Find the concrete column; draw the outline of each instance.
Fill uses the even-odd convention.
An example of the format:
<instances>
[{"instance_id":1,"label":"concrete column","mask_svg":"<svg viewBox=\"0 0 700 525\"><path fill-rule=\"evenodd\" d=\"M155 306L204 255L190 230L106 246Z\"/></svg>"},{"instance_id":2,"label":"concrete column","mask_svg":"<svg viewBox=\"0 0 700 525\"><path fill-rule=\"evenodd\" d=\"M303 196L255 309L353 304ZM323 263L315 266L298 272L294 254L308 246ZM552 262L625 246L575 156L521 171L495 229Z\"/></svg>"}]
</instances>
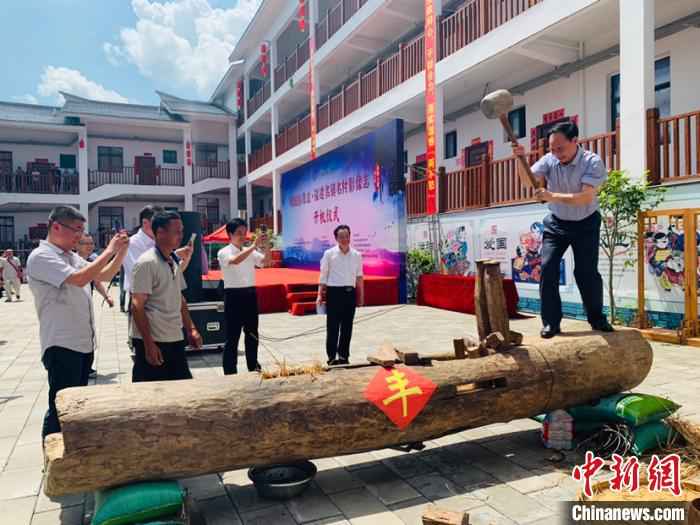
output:
<instances>
[{"instance_id":1,"label":"concrete column","mask_svg":"<svg viewBox=\"0 0 700 525\"><path fill-rule=\"evenodd\" d=\"M252 217L253 213L253 203L252 199L253 199L252 185L250 182L246 182L246 212L248 225L250 226L250 221Z\"/></svg>"},{"instance_id":2,"label":"concrete column","mask_svg":"<svg viewBox=\"0 0 700 525\"><path fill-rule=\"evenodd\" d=\"M247 109L247 100L249 97L249 76L246 71L243 76L243 110L246 123L249 117Z\"/></svg>"},{"instance_id":3,"label":"concrete column","mask_svg":"<svg viewBox=\"0 0 700 525\"><path fill-rule=\"evenodd\" d=\"M276 145L276 137L279 132L279 113L278 109L277 104L273 103L271 110L271 135L272 157L274 160L277 156Z\"/></svg>"},{"instance_id":4,"label":"concrete column","mask_svg":"<svg viewBox=\"0 0 700 525\"><path fill-rule=\"evenodd\" d=\"M230 177L229 192L229 212L228 212L230 219L238 217L238 179L237 142L237 129L234 120L230 119L228 127L228 138L229 160Z\"/></svg>"},{"instance_id":5,"label":"concrete column","mask_svg":"<svg viewBox=\"0 0 700 525\"><path fill-rule=\"evenodd\" d=\"M277 38L275 35L275 38L271 39L269 45L269 77L271 85L271 96L275 92L275 88L274 73L278 65L277 56Z\"/></svg>"},{"instance_id":6,"label":"concrete column","mask_svg":"<svg viewBox=\"0 0 700 525\"><path fill-rule=\"evenodd\" d=\"M646 162L647 157L646 110L654 107L655 101L654 83L655 37L655 0L619 0L620 33L620 97L621 101L620 116L621 138L620 142L621 168L627 171L631 179L640 179L647 169Z\"/></svg>"},{"instance_id":7,"label":"concrete column","mask_svg":"<svg viewBox=\"0 0 700 525\"><path fill-rule=\"evenodd\" d=\"M273 215L274 233L279 235L280 231L279 216L279 212L281 205L281 190L280 186L281 178L281 173L277 170L273 170L272 175L273 208Z\"/></svg>"},{"instance_id":8,"label":"concrete column","mask_svg":"<svg viewBox=\"0 0 700 525\"><path fill-rule=\"evenodd\" d=\"M251 140L251 134L250 129L246 129L245 134L245 152L246 174L250 174L251 171L249 163L249 155L252 151Z\"/></svg>"},{"instance_id":9,"label":"concrete column","mask_svg":"<svg viewBox=\"0 0 700 525\"><path fill-rule=\"evenodd\" d=\"M195 161L195 155L194 146L192 143L192 139L191 128L188 127L183 130L183 141L184 163L184 190L185 202L184 211L194 211L193 200L193 165ZM189 164L186 156L188 142L192 151L191 161Z\"/></svg>"}]
</instances>

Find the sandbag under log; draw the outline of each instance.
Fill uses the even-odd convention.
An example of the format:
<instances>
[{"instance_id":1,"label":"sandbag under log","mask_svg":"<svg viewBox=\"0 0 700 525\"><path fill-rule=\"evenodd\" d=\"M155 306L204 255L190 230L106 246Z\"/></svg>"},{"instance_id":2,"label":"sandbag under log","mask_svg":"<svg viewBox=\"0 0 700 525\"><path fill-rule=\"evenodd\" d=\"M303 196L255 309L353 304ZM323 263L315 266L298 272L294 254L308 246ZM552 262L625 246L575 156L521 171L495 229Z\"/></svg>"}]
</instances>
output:
<instances>
[{"instance_id":1,"label":"sandbag under log","mask_svg":"<svg viewBox=\"0 0 700 525\"><path fill-rule=\"evenodd\" d=\"M57 406L63 433L47 436L45 493L54 496L83 492L141 480L187 477L259 465L343 455L427 440L462 430L523 418L586 402L636 387L646 378L652 363L652 349L637 330L624 329L608 334L592 332L565 335L549 340L526 336L523 345L501 354L472 359L433 362L431 366L416 366L411 368L438 386L426 406L405 430L399 430L381 410L364 398L364 390L381 367L335 369L316 376L300 376L262 380L257 374L178 381L70 388L58 393Z\"/></svg>"}]
</instances>

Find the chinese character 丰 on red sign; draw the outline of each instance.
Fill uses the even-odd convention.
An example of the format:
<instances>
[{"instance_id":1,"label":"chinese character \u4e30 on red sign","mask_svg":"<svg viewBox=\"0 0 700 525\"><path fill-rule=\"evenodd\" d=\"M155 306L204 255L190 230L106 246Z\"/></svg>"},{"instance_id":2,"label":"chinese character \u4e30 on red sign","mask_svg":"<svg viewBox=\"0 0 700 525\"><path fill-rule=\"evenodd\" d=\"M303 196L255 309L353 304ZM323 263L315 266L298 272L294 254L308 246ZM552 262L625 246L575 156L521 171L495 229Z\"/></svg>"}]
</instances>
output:
<instances>
[{"instance_id":1,"label":"chinese character \u4e30 on red sign","mask_svg":"<svg viewBox=\"0 0 700 525\"><path fill-rule=\"evenodd\" d=\"M433 382L407 367L399 368L381 368L367 386L364 394L367 399L378 407L401 430L405 429L425 407L437 387Z\"/></svg>"}]
</instances>

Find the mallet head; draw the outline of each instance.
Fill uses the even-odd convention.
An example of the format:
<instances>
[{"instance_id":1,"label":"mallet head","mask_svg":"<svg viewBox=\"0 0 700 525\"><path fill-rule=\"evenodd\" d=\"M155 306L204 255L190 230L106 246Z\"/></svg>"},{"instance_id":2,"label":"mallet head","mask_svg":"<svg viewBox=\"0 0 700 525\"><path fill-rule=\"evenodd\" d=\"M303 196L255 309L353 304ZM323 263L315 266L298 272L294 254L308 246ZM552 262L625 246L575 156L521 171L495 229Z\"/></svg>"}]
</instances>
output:
<instances>
[{"instance_id":1,"label":"mallet head","mask_svg":"<svg viewBox=\"0 0 700 525\"><path fill-rule=\"evenodd\" d=\"M502 115L507 114L513 107L514 101L512 94L507 90L497 90L485 96L482 100L480 105L482 113L489 119L498 119Z\"/></svg>"}]
</instances>

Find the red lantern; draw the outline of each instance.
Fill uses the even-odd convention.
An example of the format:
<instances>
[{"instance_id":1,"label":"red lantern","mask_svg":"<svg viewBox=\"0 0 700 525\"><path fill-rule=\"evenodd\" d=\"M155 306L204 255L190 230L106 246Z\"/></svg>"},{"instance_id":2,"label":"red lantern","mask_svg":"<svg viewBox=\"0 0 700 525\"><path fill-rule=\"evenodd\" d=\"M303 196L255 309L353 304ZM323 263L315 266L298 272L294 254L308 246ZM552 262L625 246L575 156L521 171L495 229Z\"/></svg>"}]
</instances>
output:
<instances>
[{"instance_id":1,"label":"red lantern","mask_svg":"<svg viewBox=\"0 0 700 525\"><path fill-rule=\"evenodd\" d=\"M261 65L260 70L262 76L267 77L268 70L267 65L268 67L269 55L269 48L266 42L263 42L260 46L260 61Z\"/></svg>"},{"instance_id":2,"label":"red lantern","mask_svg":"<svg viewBox=\"0 0 700 525\"><path fill-rule=\"evenodd\" d=\"M305 19L306 15L305 10L306 12L305 0L299 0L298 11L298 23L300 32L305 32Z\"/></svg>"},{"instance_id":3,"label":"red lantern","mask_svg":"<svg viewBox=\"0 0 700 525\"><path fill-rule=\"evenodd\" d=\"M238 80L236 88L237 109L242 109L243 107L243 84L242 80Z\"/></svg>"},{"instance_id":4,"label":"red lantern","mask_svg":"<svg viewBox=\"0 0 700 525\"><path fill-rule=\"evenodd\" d=\"M84 139L81 138L79 142L79 147L80 149L84 149L85 147L85 143Z\"/></svg>"}]
</instances>

